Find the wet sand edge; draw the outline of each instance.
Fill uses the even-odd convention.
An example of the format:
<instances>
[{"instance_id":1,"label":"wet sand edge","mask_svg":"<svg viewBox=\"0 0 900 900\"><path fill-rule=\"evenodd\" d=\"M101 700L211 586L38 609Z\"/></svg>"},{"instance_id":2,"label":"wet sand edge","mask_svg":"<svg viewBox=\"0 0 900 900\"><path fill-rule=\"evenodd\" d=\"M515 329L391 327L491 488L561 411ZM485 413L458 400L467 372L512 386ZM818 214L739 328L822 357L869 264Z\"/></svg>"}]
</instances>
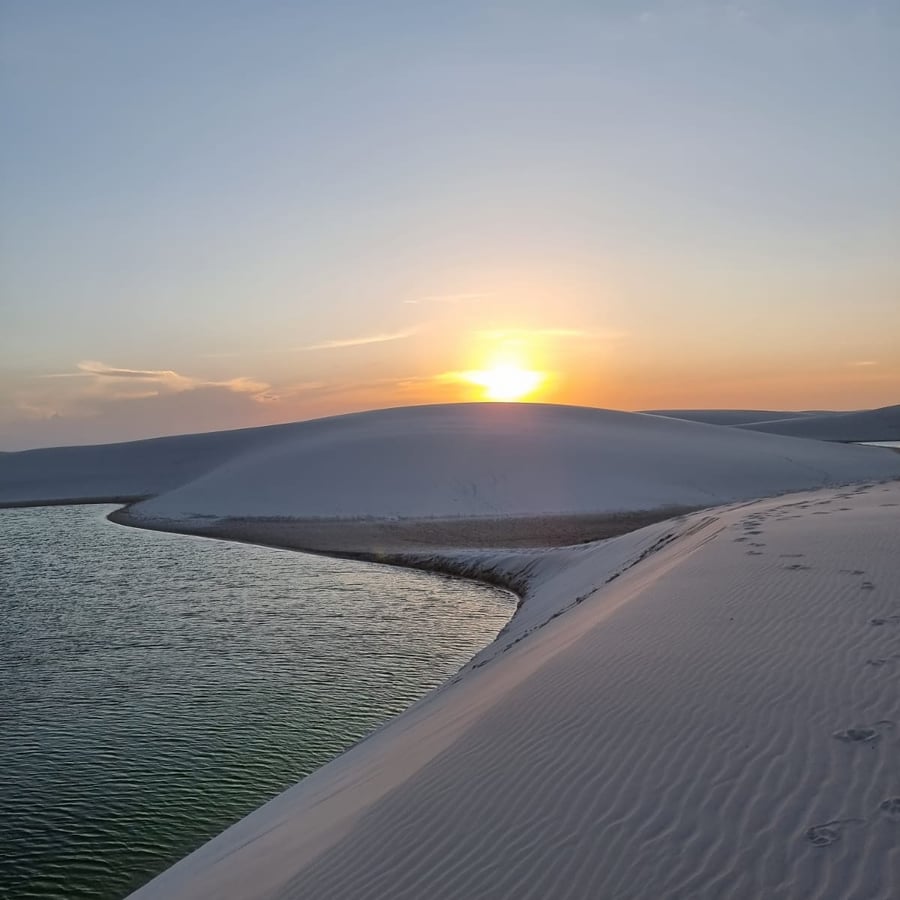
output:
<instances>
[{"instance_id":1,"label":"wet sand edge","mask_svg":"<svg viewBox=\"0 0 900 900\"><path fill-rule=\"evenodd\" d=\"M525 589L524 581L475 562L446 555L450 551L523 551L576 545L615 537L664 520L684 515L699 508L670 506L649 510L596 514L388 520L376 519L231 518L207 520L196 518L182 521L134 516L126 506L109 514L108 519L116 524L166 532L229 540L338 558L380 563L440 573L485 582L511 590L521 597Z\"/></svg>"}]
</instances>

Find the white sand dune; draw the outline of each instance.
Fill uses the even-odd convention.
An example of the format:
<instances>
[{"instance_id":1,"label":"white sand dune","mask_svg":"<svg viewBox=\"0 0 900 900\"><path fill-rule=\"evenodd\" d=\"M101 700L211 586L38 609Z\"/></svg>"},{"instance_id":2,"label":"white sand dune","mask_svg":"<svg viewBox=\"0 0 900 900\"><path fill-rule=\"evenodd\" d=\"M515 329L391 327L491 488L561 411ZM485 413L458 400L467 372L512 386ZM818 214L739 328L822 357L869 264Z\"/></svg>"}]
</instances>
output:
<instances>
[{"instance_id":1,"label":"white sand dune","mask_svg":"<svg viewBox=\"0 0 900 900\"><path fill-rule=\"evenodd\" d=\"M513 626L452 682L135 893L138 900L194 898L561 898L893 898L900 894L900 650L900 562L896 553L900 484L817 492L705 512L596 545L520 555L518 565L529 573L530 590ZM472 565L516 567L516 555L472 557Z\"/></svg>"},{"instance_id":2,"label":"white sand dune","mask_svg":"<svg viewBox=\"0 0 900 900\"><path fill-rule=\"evenodd\" d=\"M0 504L62 500L160 497L134 510L148 516L403 516L420 517L600 512L681 505L699 506L862 478L892 477L900 467L897 457L883 451L825 445L654 416L566 406L503 404L458 404L384 410L284 425L108 445L48 449L6 454L0 457Z\"/></svg>"},{"instance_id":3,"label":"white sand dune","mask_svg":"<svg viewBox=\"0 0 900 900\"><path fill-rule=\"evenodd\" d=\"M782 419L793 419L811 416L817 416L829 414L824 411L807 412L766 410L699 409L670 409L668 410L641 410L643 414L660 416L670 418L675 418L708 424L727 425L735 425L774 421Z\"/></svg>"},{"instance_id":4,"label":"white sand dune","mask_svg":"<svg viewBox=\"0 0 900 900\"><path fill-rule=\"evenodd\" d=\"M106 498L151 496L175 487L201 475L238 454L275 439L287 426L271 427L161 438L112 444L51 448L7 453L0 457L0 504Z\"/></svg>"},{"instance_id":5,"label":"white sand dune","mask_svg":"<svg viewBox=\"0 0 900 900\"><path fill-rule=\"evenodd\" d=\"M702 506L857 479L900 476L900 458L886 450L825 444L637 414L563 406L472 404L399 409L321 420L294 434L288 433L264 447L244 452L210 472L133 509L133 515L177 519L195 516L402 517L493 516L607 512L672 506Z\"/></svg>"},{"instance_id":6,"label":"white sand dune","mask_svg":"<svg viewBox=\"0 0 900 900\"><path fill-rule=\"evenodd\" d=\"M766 433L828 441L845 442L880 441L900 441L900 404L876 409L847 413L834 413L817 416L803 416L787 419L782 418L774 421L759 421L739 427Z\"/></svg>"}]
</instances>

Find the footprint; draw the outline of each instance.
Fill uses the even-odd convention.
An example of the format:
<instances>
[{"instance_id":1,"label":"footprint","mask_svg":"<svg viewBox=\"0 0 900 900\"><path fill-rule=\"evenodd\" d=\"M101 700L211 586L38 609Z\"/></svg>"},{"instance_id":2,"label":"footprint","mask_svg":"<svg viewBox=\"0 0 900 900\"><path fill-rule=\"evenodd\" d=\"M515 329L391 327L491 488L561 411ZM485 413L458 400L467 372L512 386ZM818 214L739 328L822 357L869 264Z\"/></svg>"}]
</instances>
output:
<instances>
[{"instance_id":1,"label":"footprint","mask_svg":"<svg viewBox=\"0 0 900 900\"><path fill-rule=\"evenodd\" d=\"M780 558L803 558L805 554L801 553L793 553L789 554L780 554Z\"/></svg>"},{"instance_id":2,"label":"footprint","mask_svg":"<svg viewBox=\"0 0 900 900\"><path fill-rule=\"evenodd\" d=\"M873 590L875 587L874 583L870 581L863 581L859 587L863 590Z\"/></svg>"},{"instance_id":3,"label":"footprint","mask_svg":"<svg viewBox=\"0 0 900 900\"><path fill-rule=\"evenodd\" d=\"M834 737L845 742L875 742L881 737L875 728L851 728L843 731L835 732Z\"/></svg>"},{"instance_id":4,"label":"footprint","mask_svg":"<svg viewBox=\"0 0 900 900\"><path fill-rule=\"evenodd\" d=\"M745 542L749 539L746 537L739 537L734 539L734 542Z\"/></svg>"},{"instance_id":5,"label":"footprint","mask_svg":"<svg viewBox=\"0 0 900 900\"><path fill-rule=\"evenodd\" d=\"M763 552L759 550L749 550L748 552L747 550L747 555L763 555Z\"/></svg>"},{"instance_id":6,"label":"footprint","mask_svg":"<svg viewBox=\"0 0 900 900\"><path fill-rule=\"evenodd\" d=\"M900 655L894 655L890 657L871 658L866 660L865 665L876 668L880 668L886 666L894 666L900 658Z\"/></svg>"},{"instance_id":7,"label":"footprint","mask_svg":"<svg viewBox=\"0 0 900 900\"><path fill-rule=\"evenodd\" d=\"M868 743L873 744L878 742L883 737L885 732L893 730L894 724L891 720L881 720L870 726L861 726L850 728L840 731L834 732L833 737L846 743Z\"/></svg>"},{"instance_id":8,"label":"footprint","mask_svg":"<svg viewBox=\"0 0 900 900\"><path fill-rule=\"evenodd\" d=\"M808 565L797 563L795 563L785 566L785 570L794 571L809 570L812 568Z\"/></svg>"},{"instance_id":9,"label":"footprint","mask_svg":"<svg viewBox=\"0 0 900 900\"><path fill-rule=\"evenodd\" d=\"M861 575L865 574L864 570L854 569L840 569L838 574Z\"/></svg>"},{"instance_id":10,"label":"footprint","mask_svg":"<svg viewBox=\"0 0 900 900\"><path fill-rule=\"evenodd\" d=\"M855 825L864 824L864 820L856 818L834 820L808 828L805 835L808 842L817 847L826 847L840 840L843 830L849 825Z\"/></svg>"},{"instance_id":11,"label":"footprint","mask_svg":"<svg viewBox=\"0 0 900 900\"><path fill-rule=\"evenodd\" d=\"M757 548L764 547L766 546L766 544L761 542L750 542L749 546Z\"/></svg>"},{"instance_id":12,"label":"footprint","mask_svg":"<svg viewBox=\"0 0 900 900\"><path fill-rule=\"evenodd\" d=\"M870 619L870 624L874 626L893 625L900 624L900 615L893 615L881 618L874 618Z\"/></svg>"},{"instance_id":13,"label":"footprint","mask_svg":"<svg viewBox=\"0 0 900 900\"><path fill-rule=\"evenodd\" d=\"M879 809L889 820L896 823L900 823L900 797L891 797L881 802Z\"/></svg>"}]
</instances>

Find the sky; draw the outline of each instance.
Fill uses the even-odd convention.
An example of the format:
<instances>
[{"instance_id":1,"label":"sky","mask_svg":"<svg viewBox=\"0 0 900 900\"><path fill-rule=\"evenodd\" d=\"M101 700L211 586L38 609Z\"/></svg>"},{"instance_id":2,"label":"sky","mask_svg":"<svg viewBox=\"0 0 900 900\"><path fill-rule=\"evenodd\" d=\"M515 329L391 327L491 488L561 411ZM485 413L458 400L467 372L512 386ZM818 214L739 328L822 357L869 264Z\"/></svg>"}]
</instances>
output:
<instances>
[{"instance_id":1,"label":"sky","mask_svg":"<svg viewBox=\"0 0 900 900\"><path fill-rule=\"evenodd\" d=\"M528 399L622 409L673 408L854 409L900 403L900 3L877 0L497 2L211 2L0 1L0 441L0 450L116 440L280 422L388 406L502 398L505 382Z\"/></svg>"}]
</instances>

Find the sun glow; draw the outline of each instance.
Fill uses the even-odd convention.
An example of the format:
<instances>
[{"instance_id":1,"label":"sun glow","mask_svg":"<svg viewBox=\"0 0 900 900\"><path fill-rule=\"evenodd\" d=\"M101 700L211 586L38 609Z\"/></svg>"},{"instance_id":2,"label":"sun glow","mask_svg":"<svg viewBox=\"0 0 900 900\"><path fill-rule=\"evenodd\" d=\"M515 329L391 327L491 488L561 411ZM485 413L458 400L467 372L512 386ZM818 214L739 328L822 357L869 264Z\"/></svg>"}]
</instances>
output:
<instances>
[{"instance_id":1,"label":"sun glow","mask_svg":"<svg viewBox=\"0 0 900 900\"><path fill-rule=\"evenodd\" d=\"M483 388L486 399L494 401L519 401L533 393L543 382L544 376L541 372L525 369L514 362L505 361L496 363L487 369L466 373L466 380Z\"/></svg>"}]
</instances>

